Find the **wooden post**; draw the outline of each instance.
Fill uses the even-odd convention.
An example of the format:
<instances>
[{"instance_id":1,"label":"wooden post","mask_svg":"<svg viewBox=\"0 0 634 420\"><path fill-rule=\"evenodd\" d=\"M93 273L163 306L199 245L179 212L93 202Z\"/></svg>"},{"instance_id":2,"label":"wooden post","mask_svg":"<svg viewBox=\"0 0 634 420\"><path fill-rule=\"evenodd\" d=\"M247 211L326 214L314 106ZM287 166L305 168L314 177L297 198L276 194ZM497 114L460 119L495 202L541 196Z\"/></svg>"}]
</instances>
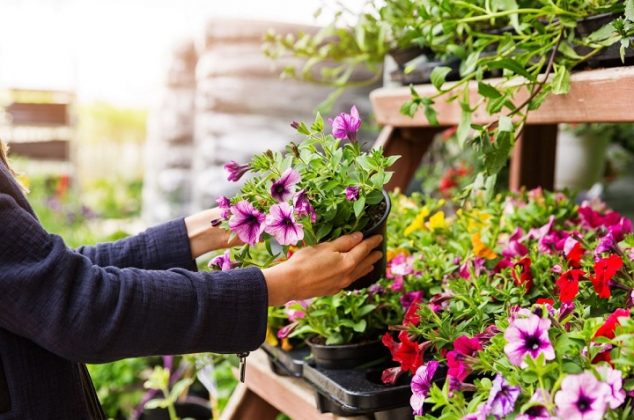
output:
<instances>
[{"instance_id":1,"label":"wooden post","mask_svg":"<svg viewBox=\"0 0 634 420\"><path fill-rule=\"evenodd\" d=\"M443 130L443 128L433 127L397 128L390 126L383 127L383 129L373 147L382 147L386 156L399 155L402 157L389 169L394 172L392 179L386 186L386 190L391 191L398 188L402 191L406 190L418 167L423 156L427 151L432 143L436 134Z\"/></svg>"},{"instance_id":2,"label":"wooden post","mask_svg":"<svg viewBox=\"0 0 634 420\"><path fill-rule=\"evenodd\" d=\"M550 190L554 190L554 184L557 138L558 127L555 123L545 125L526 125L523 134L516 144L513 153L511 161L509 183L509 190L516 191L523 187L530 189L540 187Z\"/></svg>"}]
</instances>

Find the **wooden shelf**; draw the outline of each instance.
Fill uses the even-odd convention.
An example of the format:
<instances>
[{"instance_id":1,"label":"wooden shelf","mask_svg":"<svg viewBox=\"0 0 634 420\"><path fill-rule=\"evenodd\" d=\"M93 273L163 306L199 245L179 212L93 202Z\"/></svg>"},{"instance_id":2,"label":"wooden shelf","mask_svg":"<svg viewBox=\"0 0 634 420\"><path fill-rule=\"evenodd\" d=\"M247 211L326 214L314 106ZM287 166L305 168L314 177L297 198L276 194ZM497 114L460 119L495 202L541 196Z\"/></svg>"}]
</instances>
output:
<instances>
[{"instance_id":1,"label":"wooden shelf","mask_svg":"<svg viewBox=\"0 0 634 420\"><path fill-rule=\"evenodd\" d=\"M634 122L634 66L628 66L578 72L571 75L571 91L566 95L550 95L538 110L529 112L528 124L582 123L587 122ZM399 127L424 127L430 125L420 111L413 118L400 114L400 106L410 98L410 91L408 87L382 88L373 91L370 96L378 124ZM453 126L459 123L461 111L458 101L446 102L446 97L437 98L435 107L438 113L438 119L441 126ZM492 118L483 110L479 110L472 115L472 122L480 124L490 122ZM436 93L436 89L431 85L415 86L421 96L430 96ZM470 83L472 106L478 100L477 85L474 81ZM526 90L521 90L515 99L516 104L521 103L527 96ZM495 85L503 79L491 79L486 82Z\"/></svg>"}]
</instances>

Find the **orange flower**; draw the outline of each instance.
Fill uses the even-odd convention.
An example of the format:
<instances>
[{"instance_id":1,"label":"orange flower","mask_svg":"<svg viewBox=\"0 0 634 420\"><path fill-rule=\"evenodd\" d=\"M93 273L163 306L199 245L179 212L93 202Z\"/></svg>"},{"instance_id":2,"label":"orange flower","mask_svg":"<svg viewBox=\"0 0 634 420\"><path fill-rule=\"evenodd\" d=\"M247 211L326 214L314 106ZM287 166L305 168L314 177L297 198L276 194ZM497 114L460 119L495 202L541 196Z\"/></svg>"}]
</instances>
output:
<instances>
[{"instance_id":1,"label":"orange flower","mask_svg":"<svg viewBox=\"0 0 634 420\"><path fill-rule=\"evenodd\" d=\"M471 237L472 244L474 252L476 256L491 260L497 257L497 254L491 249L484 244L481 240L480 233L474 233Z\"/></svg>"}]
</instances>

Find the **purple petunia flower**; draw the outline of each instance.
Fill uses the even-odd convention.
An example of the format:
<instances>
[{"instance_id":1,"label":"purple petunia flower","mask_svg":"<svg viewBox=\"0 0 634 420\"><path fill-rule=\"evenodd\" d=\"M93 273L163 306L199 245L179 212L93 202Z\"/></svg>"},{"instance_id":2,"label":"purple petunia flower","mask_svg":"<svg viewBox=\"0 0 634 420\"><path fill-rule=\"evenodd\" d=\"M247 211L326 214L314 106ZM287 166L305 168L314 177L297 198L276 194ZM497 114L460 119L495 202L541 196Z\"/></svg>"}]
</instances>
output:
<instances>
[{"instance_id":1,"label":"purple petunia flower","mask_svg":"<svg viewBox=\"0 0 634 420\"><path fill-rule=\"evenodd\" d=\"M431 388L433 379L436 371L439 365L438 361L431 361L424 365L420 366L417 370L411 382L411 387L412 395L410 399L410 404L413 410L413 414L419 416L423 416L423 407L424 401L427 397Z\"/></svg>"},{"instance_id":2,"label":"purple petunia flower","mask_svg":"<svg viewBox=\"0 0 634 420\"><path fill-rule=\"evenodd\" d=\"M239 180L244 174L250 170L250 165L248 164L240 165L235 161L231 161L224 165L227 176L228 181L235 182Z\"/></svg>"},{"instance_id":3,"label":"purple petunia flower","mask_svg":"<svg viewBox=\"0 0 634 420\"><path fill-rule=\"evenodd\" d=\"M295 210L296 215L299 217L309 216L313 224L317 219L317 215L314 208L311 204L304 190L300 190L294 197L293 202L293 206Z\"/></svg>"},{"instance_id":4,"label":"purple petunia flower","mask_svg":"<svg viewBox=\"0 0 634 420\"><path fill-rule=\"evenodd\" d=\"M345 189L346 200L351 201L357 201L359 197L359 187L351 186L350 186Z\"/></svg>"},{"instance_id":5,"label":"purple petunia flower","mask_svg":"<svg viewBox=\"0 0 634 420\"><path fill-rule=\"evenodd\" d=\"M465 415L467 416L462 417L462 420L486 420L487 418L486 404L482 403L477 407L476 412Z\"/></svg>"},{"instance_id":6,"label":"purple petunia flower","mask_svg":"<svg viewBox=\"0 0 634 420\"><path fill-rule=\"evenodd\" d=\"M623 382L622 377L622 372L609 366L603 365L597 368L597 370L603 380L609 387L610 391L606 398L607 403L612 410L622 405L625 400L625 392L622 387Z\"/></svg>"},{"instance_id":7,"label":"purple petunia flower","mask_svg":"<svg viewBox=\"0 0 634 420\"><path fill-rule=\"evenodd\" d=\"M230 258L231 254L230 250L226 250L223 255L219 255L211 260L208 265L209 268L216 267L220 268L223 271L227 271L232 269L234 265Z\"/></svg>"},{"instance_id":8,"label":"purple petunia flower","mask_svg":"<svg viewBox=\"0 0 634 420\"><path fill-rule=\"evenodd\" d=\"M424 293L421 291L411 291L413 292L408 292L403 294L400 299L400 302L404 310L406 310L410 307L412 303L422 300Z\"/></svg>"},{"instance_id":9,"label":"purple petunia flower","mask_svg":"<svg viewBox=\"0 0 634 420\"><path fill-rule=\"evenodd\" d=\"M353 105L349 114L345 113L341 113L333 120L329 121L332 126L332 135L338 139L347 139L351 141L356 141L356 135L361 125L361 120L357 108Z\"/></svg>"},{"instance_id":10,"label":"purple petunia flower","mask_svg":"<svg viewBox=\"0 0 634 420\"><path fill-rule=\"evenodd\" d=\"M555 356L554 350L549 338L548 333L551 323L550 319L544 319L535 314L531 314L524 318L515 318L505 332L504 336L507 341L504 350L511 363L517 366L526 367L527 365L524 359L527 354L534 359L542 353L546 360L553 360Z\"/></svg>"},{"instance_id":11,"label":"purple petunia flower","mask_svg":"<svg viewBox=\"0 0 634 420\"><path fill-rule=\"evenodd\" d=\"M611 392L608 385L600 381L589 371L580 374L567 376L562 380L561 388L555 396L555 403L557 407L557 415L561 418L585 420L598 420L602 419L607 406L607 397Z\"/></svg>"},{"instance_id":12,"label":"purple petunia flower","mask_svg":"<svg viewBox=\"0 0 634 420\"><path fill-rule=\"evenodd\" d=\"M605 252L611 252L615 249L617 244L614 237L610 231L599 241L599 243L595 249L594 254L595 260L599 260L601 258L601 254Z\"/></svg>"},{"instance_id":13,"label":"purple petunia flower","mask_svg":"<svg viewBox=\"0 0 634 420\"><path fill-rule=\"evenodd\" d=\"M291 168L288 168L282 175L279 180L274 182L271 187L271 196L279 202L284 202L291 198L295 191L295 185L299 182L301 178L299 173Z\"/></svg>"},{"instance_id":14,"label":"purple petunia flower","mask_svg":"<svg viewBox=\"0 0 634 420\"><path fill-rule=\"evenodd\" d=\"M280 203L271 207L270 214L266 216L266 224L265 231L275 238L280 245L295 245L299 241L303 239L304 235L303 226L295 221L293 213L293 209L288 203Z\"/></svg>"},{"instance_id":15,"label":"purple petunia flower","mask_svg":"<svg viewBox=\"0 0 634 420\"><path fill-rule=\"evenodd\" d=\"M503 256L508 258L521 257L527 255L529 251L527 247L521 243L521 239L523 235L522 228L517 228L516 230L509 238L508 246L502 251Z\"/></svg>"},{"instance_id":16,"label":"purple petunia flower","mask_svg":"<svg viewBox=\"0 0 634 420\"><path fill-rule=\"evenodd\" d=\"M237 235L239 239L248 244L253 245L259 242L260 238L265 226L264 224L266 217L265 215L256 209L247 201L244 200L239 202L231 208L231 212L233 215L229 222L230 229Z\"/></svg>"},{"instance_id":17,"label":"purple petunia flower","mask_svg":"<svg viewBox=\"0 0 634 420\"><path fill-rule=\"evenodd\" d=\"M523 413L516 417L515 420L549 420L553 418L548 411L547 407L548 401L550 397L547 391L541 389L537 389L529 401L530 407L526 409Z\"/></svg>"},{"instance_id":18,"label":"purple petunia flower","mask_svg":"<svg viewBox=\"0 0 634 420\"><path fill-rule=\"evenodd\" d=\"M520 393L520 387L509 385L502 375L497 374L494 380L485 409L487 413L496 416L496 418L501 418L506 416L514 410L515 403Z\"/></svg>"},{"instance_id":19,"label":"purple petunia flower","mask_svg":"<svg viewBox=\"0 0 634 420\"><path fill-rule=\"evenodd\" d=\"M230 218L231 212L231 204L229 199L225 196L220 196L216 201L220 210L221 210L221 215L220 213L221 218L226 220Z\"/></svg>"}]
</instances>

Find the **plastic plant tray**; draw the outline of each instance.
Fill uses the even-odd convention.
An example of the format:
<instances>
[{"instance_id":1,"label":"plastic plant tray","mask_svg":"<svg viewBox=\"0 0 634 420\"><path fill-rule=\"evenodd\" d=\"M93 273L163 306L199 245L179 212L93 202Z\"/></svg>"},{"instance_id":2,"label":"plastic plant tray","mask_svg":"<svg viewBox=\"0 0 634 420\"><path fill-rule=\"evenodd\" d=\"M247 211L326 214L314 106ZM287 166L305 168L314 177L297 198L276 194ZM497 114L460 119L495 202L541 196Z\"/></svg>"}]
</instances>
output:
<instances>
[{"instance_id":1,"label":"plastic plant tray","mask_svg":"<svg viewBox=\"0 0 634 420\"><path fill-rule=\"evenodd\" d=\"M285 351L280 348L265 343L261 347L269 357L272 369L277 374L283 376L287 376L302 377L305 360L310 354L309 348L294 349L290 351Z\"/></svg>"},{"instance_id":2,"label":"plastic plant tray","mask_svg":"<svg viewBox=\"0 0 634 420\"><path fill-rule=\"evenodd\" d=\"M303 370L303 378L317 390L317 401L318 409L323 412L331 412L338 415L355 415L373 413L408 406L411 393L409 381L405 384L389 385L382 384L380 379L382 367L366 369L326 369L317 367L312 364L306 363Z\"/></svg>"}]
</instances>

